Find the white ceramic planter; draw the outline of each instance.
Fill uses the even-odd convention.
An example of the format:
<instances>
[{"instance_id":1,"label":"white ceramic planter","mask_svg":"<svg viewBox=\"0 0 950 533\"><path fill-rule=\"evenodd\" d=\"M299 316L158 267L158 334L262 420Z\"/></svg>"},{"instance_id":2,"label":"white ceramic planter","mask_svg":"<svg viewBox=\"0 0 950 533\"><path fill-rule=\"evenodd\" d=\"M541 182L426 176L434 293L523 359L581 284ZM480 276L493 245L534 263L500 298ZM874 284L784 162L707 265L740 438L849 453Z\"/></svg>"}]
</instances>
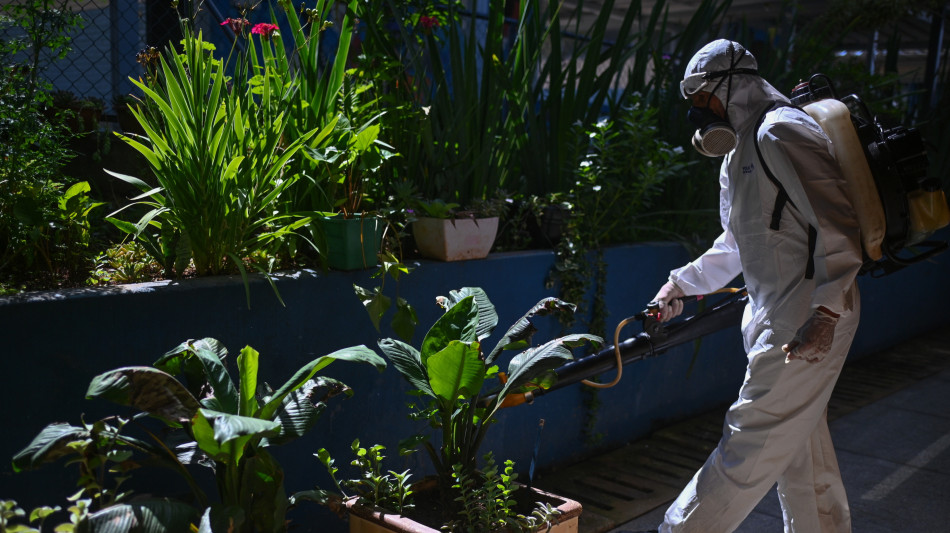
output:
<instances>
[{"instance_id":1,"label":"white ceramic planter","mask_svg":"<svg viewBox=\"0 0 950 533\"><path fill-rule=\"evenodd\" d=\"M484 258L489 254L498 230L498 217L471 219L444 219L423 217L413 222L413 234L420 253L426 257L443 261L455 261Z\"/></svg>"}]
</instances>

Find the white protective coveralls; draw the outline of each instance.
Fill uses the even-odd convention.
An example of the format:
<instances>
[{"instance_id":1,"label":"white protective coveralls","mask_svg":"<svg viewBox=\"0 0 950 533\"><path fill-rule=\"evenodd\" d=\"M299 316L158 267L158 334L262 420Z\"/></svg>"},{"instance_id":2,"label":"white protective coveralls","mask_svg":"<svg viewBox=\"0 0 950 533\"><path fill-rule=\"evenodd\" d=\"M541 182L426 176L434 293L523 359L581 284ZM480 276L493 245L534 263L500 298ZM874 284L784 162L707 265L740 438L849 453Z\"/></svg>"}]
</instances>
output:
<instances>
[{"instance_id":1,"label":"white protective coveralls","mask_svg":"<svg viewBox=\"0 0 950 533\"><path fill-rule=\"evenodd\" d=\"M741 324L748 361L747 371L736 402L728 410L720 443L669 509L659 531L721 533L734 531L776 482L787 533L850 532L850 514L826 420L826 406L858 326L859 302L855 280L862 262L858 225L829 139L805 112L789 106L768 112L757 132L753 131L762 113L775 103L789 100L758 75L740 74L725 80L713 93L725 104L729 121L738 134L738 145L722 161L720 179L720 215L723 232L701 257L670 274L670 279L687 295L708 294L727 285L741 272L750 297ZM840 315L830 352L821 361L787 360L782 350L820 305ZM702 48L689 62L685 75L730 69L729 41L720 39ZM758 135L762 156L792 200L784 207L778 231L769 228L778 189L765 174L756 151L753 135ZM733 41L734 68L757 68L754 56ZM813 279L806 279L809 225L817 229Z\"/></svg>"}]
</instances>

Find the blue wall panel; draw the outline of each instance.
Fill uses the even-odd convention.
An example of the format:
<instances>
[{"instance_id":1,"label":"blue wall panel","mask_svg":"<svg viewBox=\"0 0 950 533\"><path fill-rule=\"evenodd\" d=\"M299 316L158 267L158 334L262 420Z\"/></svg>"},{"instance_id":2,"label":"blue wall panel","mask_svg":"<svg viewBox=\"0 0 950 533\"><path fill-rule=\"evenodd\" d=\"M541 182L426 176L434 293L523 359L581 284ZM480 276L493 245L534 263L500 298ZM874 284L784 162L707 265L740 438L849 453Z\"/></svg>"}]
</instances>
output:
<instances>
[{"instance_id":1,"label":"blue wall panel","mask_svg":"<svg viewBox=\"0 0 950 533\"><path fill-rule=\"evenodd\" d=\"M252 280L250 309L239 278L217 278L45 293L0 299L3 365L0 457L9 458L52 421L78 422L123 411L103 401L82 399L89 382L94 375L119 366L151 364L166 351L188 338L214 337L223 342L234 357L247 344L261 352L261 379L277 387L308 360L347 346L363 344L375 349L377 340L391 332L376 333L350 286L355 283L372 287L371 271L322 273L304 272L282 275L276 283L287 306L281 306L264 280ZM731 402L742 380L746 362L737 328L728 328L654 358L627 365L619 385L599 392L591 429L601 437L595 444L583 437L589 414L581 385L569 386L538 398L533 404L502 410L482 449L494 451L498 460L513 459L524 478L531 460L540 419L545 419L538 462L540 471L569 463L638 438L663 425ZM333 402L310 435L274 451L285 467L288 493L331 484L313 452L326 447L346 471L350 460L349 445L355 437L365 445L379 443L387 446L390 470L413 469L417 478L431 471L424 453L398 457L397 442L421 429L406 418L409 387L392 367L379 374L369 366L335 362L321 373L349 384L356 391L352 398ZM482 286L498 310L499 326L490 344L539 299L556 294L544 284L554 258L550 251L497 253L484 260L449 263L423 261L399 284L399 294L416 306L421 324L413 344L418 344L428 327L441 313L433 298L464 286ZM863 316L851 357L869 354L948 322L943 303L950 295L949 254L883 279L862 278ZM679 245L660 243L616 247L605 251L609 337L619 321L640 311L672 269L690 259ZM7 459L0 463L0 498L15 498L25 506L63 504L65 496L74 492L74 467L55 467L14 475ZM174 477L138 476L139 490L187 491ZM295 523L319 521L323 532L338 527L310 505ZM544 323L534 339L539 343L561 333L560 325L552 318ZM638 323L624 329L621 339L640 333ZM581 307L579 331L591 310ZM197 471L210 486L210 471ZM386 292L395 296L395 285L389 280ZM611 380L614 372L606 372L601 379Z\"/></svg>"}]
</instances>

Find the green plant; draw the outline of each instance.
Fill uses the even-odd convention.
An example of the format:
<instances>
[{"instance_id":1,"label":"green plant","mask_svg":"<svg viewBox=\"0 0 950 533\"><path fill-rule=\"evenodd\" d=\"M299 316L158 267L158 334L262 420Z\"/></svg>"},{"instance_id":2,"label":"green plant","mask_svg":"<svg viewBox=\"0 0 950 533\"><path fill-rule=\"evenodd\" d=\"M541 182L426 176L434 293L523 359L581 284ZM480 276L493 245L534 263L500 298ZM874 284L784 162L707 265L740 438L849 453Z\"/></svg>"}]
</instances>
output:
<instances>
[{"instance_id":1,"label":"green plant","mask_svg":"<svg viewBox=\"0 0 950 533\"><path fill-rule=\"evenodd\" d=\"M444 219L455 218L460 204L452 202L446 202L440 199L425 201L420 201L416 203L418 210L420 216L425 216Z\"/></svg>"},{"instance_id":2,"label":"green plant","mask_svg":"<svg viewBox=\"0 0 950 533\"><path fill-rule=\"evenodd\" d=\"M383 293L387 276L391 278L398 285L401 276L409 273L410 269L391 253L385 252L380 254L380 265L372 277L380 280L379 284L371 289L355 284L353 286L355 294L364 306L376 330L380 332L380 326L383 315L391 308L393 299ZM395 311L390 324L394 332L401 338L405 340L411 339L418 324L418 318L415 310L405 299L401 298L397 294L395 299L396 303Z\"/></svg>"},{"instance_id":3,"label":"green plant","mask_svg":"<svg viewBox=\"0 0 950 533\"><path fill-rule=\"evenodd\" d=\"M265 52L265 64L273 64L269 83L295 86L296 93L289 110L286 136L290 139L299 139L315 128L334 130L330 136L306 140L302 156L291 163L290 171L303 176L288 195L288 204L292 210L330 212L340 208L345 214L359 210L363 189L360 173L379 165L372 157L385 155L377 143L379 130L372 125L373 119L364 120L354 113L344 117L342 111L362 92L359 88L345 94L346 69L358 5L356 0L349 1L337 34L336 47L331 64L325 65L321 57L321 44L330 30L336 30L332 21L336 1L317 0L312 8L300 7L304 23L290 0L279 0L279 4L286 16L294 46L294 50L285 50L282 39L273 39L273 53ZM317 243L318 252L325 253L326 247L322 233L312 233L311 240ZM272 12L272 24L279 23ZM363 169L358 165L368 163Z\"/></svg>"},{"instance_id":4,"label":"green plant","mask_svg":"<svg viewBox=\"0 0 950 533\"><path fill-rule=\"evenodd\" d=\"M420 0L383 0L378 2L366 2L360 6L361 26L365 27L367 38L363 40L360 54L353 59L357 76L368 81L373 98L379 108L386 111L380 122L382 127L381 136L392 144L398 153L380 173L379 185L385 192L380 197L392 194L399 196L399 189L413 187L427 176L431 139L427 132L428 124L427 119L433 82L429 79L429 40L434 39L440 46L445 43L443 27L459 28L449 22L452 15L445 7L449 2L435 2Z\"/></svg>"},{"instance_id":5,"label":"green plant","mask_svg":"<svg viewBox=\"0 0 950 533\"><path fill-rule=\"evenodd\" d=\"M585 139L576 160L575 180L569 194L574 208L574 221L578 223L589 249L625 242L635 242L647 239L678 237L675 233L662 225L663 215L684 214L676 212L656 212L655 202L662 193L676 178L686 174L692 163L686 159L683 147L670 144L657 135L659 119L658 110L647 106L634 94L620 108L616 119L600 121L585 130L579 138Z\"/></svg>"},{"instance_id":6,"label":"green plant","mask_svg":"<svg viewBox=\"0 0 950 533\"><path fill-rule=\"evenodd\" d=\"M309 157L320 165L327 176L324 189L330 202L330 210L341 213L346 219L359 214L365 198L368 179L394 153L378 139L380 128L378 124L372 124L372 120L362 123L356 130L349 120L341 120L338 129L328 147L307 150Z\"/></svg>"},{"instance_id":7,"label":"green plant","mask_svg":"<svg viewBox=\"0 0 950 533\"><path fill-rule=\"evenodd\" d=\"M80 100L77 97L72 91L64 90L54 90L49 96L49 101L52 106L58 109L66 110L71 109L78 109Z\"/></svg>"},{"instance_id":8,"label":"green plant","mask_svg":"<svg viewBox=\"0 0 950 533\"><path fill-rule=\"evenodd\" d=\"M525 16L521 23L524 61L528 62L512 82L526 88L517 94L520 99L514 106L521 113L517 141L518 150L515 156L526 183L524 192L532 194L569 191L573 178L574 163L570 147L576 143L577 127L587 128L596 123L605 115L613 116L616 103L624 92L632 88L619 86L620 75L627 69L628 62L645 43L633 32L640 15L640 3L633 3L624 13L615 33L608 42L606 29L609 19L616 16L615 1L609 0L598 5L598 15L591 21L582 21L580 15L585 9L584 1L578 2L572 18L562 17L561 2L549 2L543 10L536 1L525 2ZM563 28L579 36L570 41L558 30Z\"/></svg>"},{"instance_id":9,"label":"green plant","mask_svg":"<svg viewBox=\"0 0 950 533\"><path fill-rule=\"evenodd\" d=\"M476 478L465 472L461 465L453 465L452 476L454 483L452 487L459 495L456 499L460 506L457 519L451 521L443 528L449 531L473 531L477 532L498 531L520 531L525 532L536 531L543 526L550 527L560 513L557 509L549 504L539 502L530 516L518 514L514 508L516 502L514 495L519 488L515 482L517 475L514 471L514 461L505 460L503 472L499 473L492 452L484 456L484 467Z\"/></svg>"},{"instance_id":10,"label":"green plant","mask_svg":"<svg viewBox=\"0 0 950 533\"><path fill-rule=\"evenodd\" d=\"M553 298L545 298L534 306L506 332L491 351L483 351L482 346L497 325L498 319L494 306L481 288L464 288L436 298L446 312L431 326L418 349L402 341L389 338L379 341L379 347L420 396L428 398L428 405L421 406L414 416L425 420L442 435L440 442L434 446L429 440L429 435L419 434L403 442L401 448L412 448L423 444L437 472L440 487L447 498L450 493L453 465L461 465L461 472L474 476L480 446L497 412L509 394L520 392L528 386L544 386L554 380L553 369L572 358L571 349L588 344L601 345L603 338L587 334L573 334L554 339L539 346L531 346L531 338L536 329L531 319L564 309L574 309L575 305ZM506 350L523 350L510 360L506 377L496 395L482 396L482 387L485 381L498 373L497 359ZM444 508L449 513L452 507L450 498Z\"/></svg>"},{"instance_id":11,"label":"green plant","mask_svg":"<svg viewBox=\"0 0 950 533\"><path fill-rule=\"evenodd\" d=\"M181 464L200 464L214 468L220 502L211 506L202 521L230 522L235 531L283 531L288 502L283 486L283 473L277 460L266 451L267 447L286 443L304 435L314 426L329 399L340 394L352 395L352 391L341 382L316 374L331 363L338 360L370 364L381 371L386 363L371 350L363 346L350 347L314 359L302 367L276 391L258 380L259 353L251 347L245 347L237 359L239 378L237 384L232 380L225 364L228 351L217 340L208 339L186 341L161 357L153 367L123 367L96 376L90 383L86 398L102 398L137 409L162 421L170 428L184 432L187 442L176 447L177 456L161 443L157 452L143 442L125 437L113 441L122 444L134 443L136 450L150 451L152 456L164 459L190 480ZM70 443L85 429L52 423L14 460L18 469L31 468L56 459L71 450ZM190 482L201 505L208 499L195 484ZM106 431L107 437L118 433Z\"/></svg>"},{"instance_id":12,"label":"green plant","mask_svg":"<svg viewBox=\"0 0 950 533\"><path fill-rule=\"evenodd\" d=\"M39 76L43 61L53 61L65 58L71 49L70 30L82 26L83 20L81 16L66 8L66 3L53 0L27 0L18 2L9 2L0 7L0 30L13 26L18 27L24 37L14 38L0 37L0 55L7 53L14 54L25 50L28 58L25 67L27 87L26 94L28 100L33 100L38 90L45 90L47 85ZM17 35L12 32L6 35Z\"/></svg>"},{"instance_id":13,"label":"green plant","mask_svg":"<svg viewBox=\"0 0 950 533\"><path fill-rule=\"evenodd\" d=\"M17 502L13 500L0 500L0 527L4 533L38 533L42 530L43 524L48 516L60 510L59 506L53 507L44 506L34 509L30 514L27 520L29 524L36 522L38 527L34 528L21 524L13 523L24 520L27 515L25 511L17 505Z\"/></svg>"},{"instance_id":14,"label":"green plant","mask_svg":"<svg viewBox=\"0 0 950 533\"><path fill-rule=\"evenodd\" d=\"M71 13L51 8L54 3L44 0L0 6L0 32L11 26L20 29L7 35L25 35L23 40L0 38L0 62L4 65L0 80L0 283L31 289L42 289L76 283L88 266L89 254L95 240L95 219L93 211L99 205L89 197L90 187L86 182L74 183L61 172L72 156L68 148L68 136L55 120L47 120L44 114L50 102L50 86L37 74L37 66L48 57L58 57L68 49L68 30L78 22Z\"/></svg>"},{"instance_id":15,"label":"green plant","mask_svg":"<svg viewBox=\"0 0 950 533\"><path fill-rule=\"evenodd\" d=\"M337 481L336 476L338 469L333 466L333 461L326 449L320 449L316 456L323 463L343 497L348 497L344 489L353 491L363 502L378 507L394 510L402 515L414 507L412 500L413 491L409 482L410 475L408 470L400 473L390 470L384 474L382 464L385 457L382 453L385 447L377 444L367 448L361 447L358 438L350 446L355 458L350 464L358 469L359 478ZM294 498L314 500L326 505L331 497L326 491L318 491L299 492Z\"/></svg>"},{"instance_id":16,"label":"green plant","mask_svg":"<svg viewBox=\"0 0 950 533\"><path fill-rule=\"evenodd\" d=\"M140 525L144 533L166 533L186 528L197 514L192 507L183 503L161 498L145 497L130 499L131 491L120 491L121 485L130 478L130 473L140 465L132 459L133 451L146 454L158 464L170 467L180 472L196 493L201 493L188 472L162 443L154 444L125 435L121 432L130 420L114 417L108 417L91 424L85 422L79 427L63 423L50 424L39 433L30 444L13 458L14 471L35 469L44 464L68 458L67 464L76 464L79 471L77 483L81 490L67 499L74 504L68 508L71 523L58 525L54 531L113 531L119 533L127 530L116 524ZM148 514L165 517L158 522L147 519Z\"/></svg>"},{"instance_id":17,"label":"green plant","mask_svg":"<svg viewBox=\"0 0 950 533\"><path fill-rule=\"evenodd\" d=\"M169 519L172 507L162 507L152 504L140 505L136 507L137 517L133 512L116 513L110 508L107 513L90 513L91 500L74 497L68 499L70 503L65 510L69 521L60 523L51 530L60 533L72 533L90 531L121 533L135 527L143 533L163 533L169 531L174 527L188 527L187 522L176 522ZM52 517L63 510L60 506L51 507L45 506L35 508L28 514L12 500L0 500L0 530L4 533L42 533L50 529L43 529L47 521L53 522ZM152 515L161 515L165 525L160 525L158 520L151 520ZM129 506L115 506L126 511ZM137 516L144 518L140 522Z\"/></svg>"},{"instance_id":18,"label":"green plant","mask_svg":"<svg viewBox=\"0 0 950 533\"><path fill-rule=\"evenodd\" d=\"M296 89L293 85L276 87L268 82L260 86L250 83L245 73L256 66L257 51L253 39L247 40L247 51L230 83L225 76L225 64L213 56L214 48L199 36L183 39L184 52L180 54L170 49L161 57L154 84L133 80L151 105L131 110L147 134L148 145L126 136L119 137L144 155L158 181L157 188L139 179L113 172L108 173L141 189L143 194L107 219L121 229L141 240L151 255L162 263L168 277L179 276L191 261L198 275L215 275L237 269L248 284L243 258L260 250L275 246L312 219L307 216L278 210L282 196L300 177L284 171L289 161L312 139L326 137L333 128L332 122L321 131L312 130L287 143L283 138ZM148 210L134 223L114 218L115 214L131 206L143 206ZM261 36L263 49L269 50L274 41ZM266 80L271 65L266 62L260 67Z\"/></svg>"},{"instance_id":19,"label":"green plant","mask_svg":"<svg viewBox=\"0 0 950 533\"><path fill-rule=\"evenodd\" d=\"M150 281L160 278L162 273L161 265L152 258L138 240L111 245L96 258L94 267L87 282L92 285L109 284L126 284Z\"/></svg>"},{"instance_id":20,"label":"green plant","mask_svg":"<svg viewBox=\"0 0 950 533\"><path fill-rule=\"evenodd\" d=\"M475 21L469 23L467 33L457 5L450 2L447 24L443 30L446 34L448 61L443 63L438 41L430 34L428 40L433 92L426 120L428 127L426 140L430 147L428 170L422 191L426 198L439 198L446 192L453 194L443 200L467 204L503 184L510 168L507 160L508 150L495 150L496 144L511 132L503 110L504 99L499 97L500 70L496 62L501 58L501 37L502 11L498 2L489 7L489 26L484 44L479 43Z\"/></svg>"}]
</instances>

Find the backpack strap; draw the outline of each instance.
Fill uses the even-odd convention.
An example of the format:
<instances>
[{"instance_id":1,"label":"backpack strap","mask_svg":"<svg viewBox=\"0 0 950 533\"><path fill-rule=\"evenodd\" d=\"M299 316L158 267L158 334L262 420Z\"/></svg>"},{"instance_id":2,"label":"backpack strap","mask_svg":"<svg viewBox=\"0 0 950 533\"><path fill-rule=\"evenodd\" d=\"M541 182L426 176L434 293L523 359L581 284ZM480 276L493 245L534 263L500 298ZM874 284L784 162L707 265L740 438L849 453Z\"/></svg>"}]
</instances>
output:
<instances>
[{"instance_id":1,"label":"backpack strap","mask_svg":"<svg viewBox=\"0 0 950 533\"><path fill-rule=\"evenodd\" d=\"M782 102L775 102L760 115L753 131L753 139L758 158L767 177L778 190L773 209L770 224L770 230L779 230L782 213L787 203L797 210L798 209L790 198L784 187L768 167L762 155L759 145L757 133L768 112L784 107L798 107ZM808 232L808 244L809 254L806 266L805 279L813 279L815 270L814 255L817 242L817 229L809 223Z\"/></svg>"}]
</instances>

